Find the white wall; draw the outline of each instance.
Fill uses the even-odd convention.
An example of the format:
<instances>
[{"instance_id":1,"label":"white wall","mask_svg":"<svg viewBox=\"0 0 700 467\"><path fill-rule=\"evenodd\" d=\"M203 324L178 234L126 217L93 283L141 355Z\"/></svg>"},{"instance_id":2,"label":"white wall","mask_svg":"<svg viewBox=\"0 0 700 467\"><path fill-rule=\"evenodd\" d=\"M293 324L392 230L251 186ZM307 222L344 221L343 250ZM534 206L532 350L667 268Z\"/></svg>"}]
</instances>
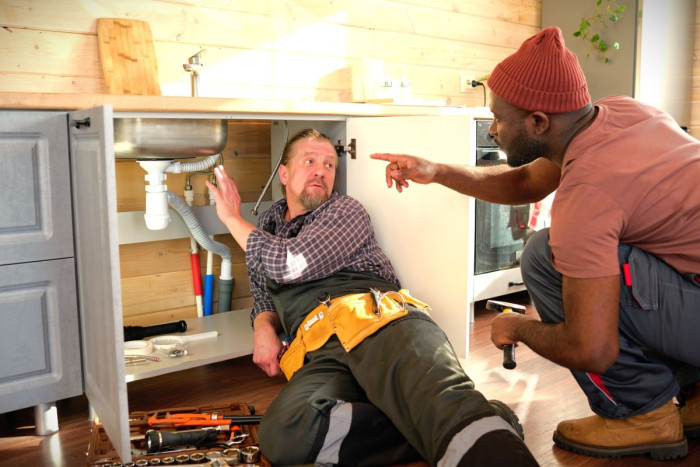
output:
<instances>
[{"instance_id":1,"label":"white wall","mask_svg":"<svg viewBox=\"0 0 700 467\"><path fill-rule=\"evenodd\" d=\"M641 15L639 28L640 42L638 58L638 77L635 88L635 97L670 113L681 126L690 126L690 103L691 99L694 37L696 0L643 0L641 6Z\"/></svg>"}]
</instances>

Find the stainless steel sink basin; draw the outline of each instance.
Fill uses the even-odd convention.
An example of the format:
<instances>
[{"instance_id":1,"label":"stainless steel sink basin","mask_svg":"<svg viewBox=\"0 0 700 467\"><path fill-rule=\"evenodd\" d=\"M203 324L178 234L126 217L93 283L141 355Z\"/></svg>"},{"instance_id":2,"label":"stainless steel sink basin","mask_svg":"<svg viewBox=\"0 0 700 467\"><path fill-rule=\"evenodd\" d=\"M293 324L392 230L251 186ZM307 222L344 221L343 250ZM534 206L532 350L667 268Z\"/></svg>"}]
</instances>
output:
<instances>
[{"instance_id":1,"label":"stainless steel sink basin","mask_svg":"<svg viewBox=\"0 0 700 467\"><path fill-rule=\"evenodd\" d=\"M214 155L220 153L226 145L227 137L227 120L214 119L146 118L114 118L114 148L116 158L127 159L139 159L148 160L189 158Z\"/></svg>"}]
</instances>

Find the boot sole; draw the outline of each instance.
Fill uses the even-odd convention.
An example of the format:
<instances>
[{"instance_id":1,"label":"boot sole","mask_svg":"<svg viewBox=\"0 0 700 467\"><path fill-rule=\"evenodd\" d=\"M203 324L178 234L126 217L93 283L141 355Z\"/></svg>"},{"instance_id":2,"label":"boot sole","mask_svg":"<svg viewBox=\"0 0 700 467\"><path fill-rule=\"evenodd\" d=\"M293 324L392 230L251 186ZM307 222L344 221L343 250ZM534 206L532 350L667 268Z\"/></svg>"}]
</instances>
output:
<instances>
[{"instance_id":1,"label":"boot sole","mask_svg":"<svg viewBox=\"0 0 700 467\"><path fill-rule=\"evenodd\" d=\"M685 437L678 441L661 443L650 443L637 445L617 447L606 447L589 445L575 442L564 437L555 431L553 435L553 440L555 444L561 448L577 453L595 457L614 458L619 458L624 456L643 455L648 455L654 460L669 460L681 458L687 456L688 452L688 445Z\"/></svg>"}]
</instances>

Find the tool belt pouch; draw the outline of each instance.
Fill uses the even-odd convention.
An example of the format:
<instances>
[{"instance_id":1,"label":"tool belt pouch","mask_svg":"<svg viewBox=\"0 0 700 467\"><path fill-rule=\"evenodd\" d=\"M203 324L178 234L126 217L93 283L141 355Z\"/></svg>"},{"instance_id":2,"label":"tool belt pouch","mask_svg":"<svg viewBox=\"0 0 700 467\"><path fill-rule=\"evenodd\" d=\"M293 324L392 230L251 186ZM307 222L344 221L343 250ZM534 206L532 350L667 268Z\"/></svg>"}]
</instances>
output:
<instances>
[{"instance_id":1,"label":"tool belt pouch","mask_svg":"<svg viewBox=\"0 0 700 467\"><path fill-rule=\"evenodd\" d=\"M410 296L407 290L403 289L397 292L393 291L383 293L377 292L345 295L331 300L329 304L323 303L310 312L304 319L298 329L296 336L280 360L280 367L288 380L303 366L305 354L321 348L334 333L347 353L365 339L390 322L402 317L408 313L407 304L423 310L429 309L428 305Z\"/></svg>"}]
</instances>

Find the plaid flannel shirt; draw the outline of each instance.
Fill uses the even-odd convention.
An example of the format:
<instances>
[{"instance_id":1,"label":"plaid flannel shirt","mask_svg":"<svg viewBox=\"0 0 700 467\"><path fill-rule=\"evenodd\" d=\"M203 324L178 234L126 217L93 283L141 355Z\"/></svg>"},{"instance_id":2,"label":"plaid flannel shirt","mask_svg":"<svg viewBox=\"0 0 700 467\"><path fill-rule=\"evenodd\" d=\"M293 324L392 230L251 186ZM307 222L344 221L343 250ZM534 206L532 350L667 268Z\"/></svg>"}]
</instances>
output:
<instances>
[{"instance_id":1,"label":"plaid flannel shirt","mask_svg":"<svg viewBox=\"0 0 700 467\"><path fill-rule=\"evenodd\" d=\"M267 311L277 311L265 288L265 277L284 284L301 283L327 277L341 270L372 273L401 287L392 265L377 243L369 215L358 201L350 197L334 193L329 200L306 216L299 216L287 222L283 219L287 208L286 198L278 201L260 217L257 229L252 232L247 240L246 255L251 293L254 299L254 305L251 315L251 325L258 314ZM298 222L304 222L299 231Z\"/></svg>"}]
</instances>

